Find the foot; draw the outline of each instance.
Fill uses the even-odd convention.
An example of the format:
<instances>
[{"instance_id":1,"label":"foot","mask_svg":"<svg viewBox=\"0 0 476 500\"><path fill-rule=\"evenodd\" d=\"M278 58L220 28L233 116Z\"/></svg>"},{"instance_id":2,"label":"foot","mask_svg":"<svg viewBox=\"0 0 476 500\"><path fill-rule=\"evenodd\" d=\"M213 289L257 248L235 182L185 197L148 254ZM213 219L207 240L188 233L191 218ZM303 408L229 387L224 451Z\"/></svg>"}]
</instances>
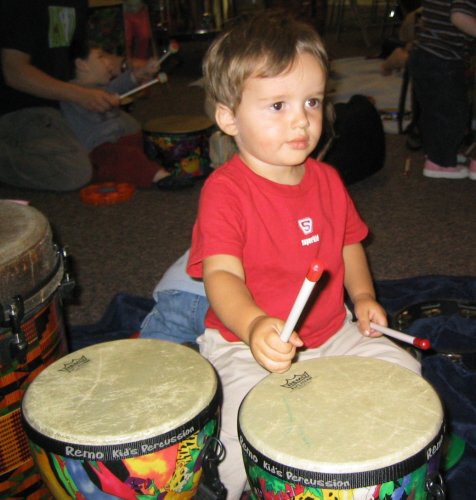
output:
<instances>
[{"instance_id":1,"label":"foot","mask_svg":"<svg viewBox=\"0 0 476 500\"><path fill-rule=\"evenodd\" d=\"M158 189L163 190L171 191L175 191L194 187L194 182L192 178L186 177L182 177L171 175L169 175L162 178L155 183Z\"/></svg>"},{"instance_id":2,"label":"foot","mask_svg":"<svg viewBox=\"0 0 476 500\"><path fill-rule=\"evenodd\" d=\"M426 158L424 166L423 175L430 178L460 179L468 177L468 168L460 165L452 167L443 167L433 162Z\"/></svg>"},{"instance_id":3,"label":"foot","mask_svg":"<svg viewBox=\"0 0 476 500\"><path fill-rule=\"evenodd\" d=\"M476 180L476 161L475 159L471 159L469 164L468 175L471 180Z\"/></svg>"}]
</instances>

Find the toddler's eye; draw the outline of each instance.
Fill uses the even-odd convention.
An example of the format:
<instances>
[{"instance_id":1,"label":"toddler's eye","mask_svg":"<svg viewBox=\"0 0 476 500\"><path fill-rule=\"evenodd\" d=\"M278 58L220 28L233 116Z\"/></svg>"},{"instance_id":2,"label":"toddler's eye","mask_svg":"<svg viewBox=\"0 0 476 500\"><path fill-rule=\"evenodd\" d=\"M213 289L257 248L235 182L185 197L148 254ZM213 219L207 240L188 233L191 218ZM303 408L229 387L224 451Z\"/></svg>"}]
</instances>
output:
<instances>
[{"instance_id":1,"label":"toddler's eye","mask_svg":"<svg viewBox=\"0 0 476 500\"><path fill-rule=\"evenodd\" d=\"M278 103L273 103L271 107L272 107L272 109L276 111L280 111L283 107L283 102L276 102Z\"/></svg>"},{"instance_id":2,"label":"toddler's eye","mask_svg":"<svg viewBox=\"0 0 476 500\"><path fill-rule=\"evenodd\" d=\"M317 98L311 98L306 101L307 106L314 109L317 108L319 108L320 104L320 100Z\"/></svg>"}]
</instances>

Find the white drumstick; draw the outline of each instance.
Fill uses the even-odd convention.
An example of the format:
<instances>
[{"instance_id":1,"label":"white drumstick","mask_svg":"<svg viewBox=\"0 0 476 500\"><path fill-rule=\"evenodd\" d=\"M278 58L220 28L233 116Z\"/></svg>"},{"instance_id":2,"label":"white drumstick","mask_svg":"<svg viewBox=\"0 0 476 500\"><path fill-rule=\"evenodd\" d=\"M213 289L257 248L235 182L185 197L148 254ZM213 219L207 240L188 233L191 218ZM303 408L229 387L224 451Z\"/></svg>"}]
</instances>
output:
<instances>
[{"instance_id":1,"label":"white drumstick","mask_svg":"<svg viewBox=\"0 0 476 500\"><path fill-rule=\"evenodd\" d=\"M431 346L429 340L412 336L396 330L386 327L377 324L373 322L370 322L370 327L386 335L396 339L410 344L423 350L428 350Z\"/></svg>"},{"instance_id":2,"label":"white drumstick","mask_svg":"<svg viewBox=\"0 0 476 500\"><path fill-rule=\"evenodd\" d=\"M163 80L161 79L163 78L155 78L145 83L125 93L120 95L120 99L122 99L138 92Z\"/></svg>"},{"instance_id":3,"label":"white drumstick","mask_svg":"<svg viewBox=\"0 0 476 500\"><path fill-rule=\"evenodd\" d=\"M164 83L164 77L159 74L159 77L151 80L139 86L134 88L127 92L118 96L122 99L138 92L142 90L159 82ZM160 57L158 62L159 66L166 58L175 53L178 52L179 48L178 43L174 41L170 43L168 50Z\"/></svg>"},{"instance_id":4,"label":"white drumstick","mask_svg":"<svg viewBox=\"0 0 476 500\"><path fill-rule=\"evenodd\" d=\"M305 278L298 295L295 301L290 313L280 334L280 337L283 342L288 342L291 335L304 307L316 283L320 278L323 272L323 265L318 259L314 259Z\"/></svg>"}]
</instances>

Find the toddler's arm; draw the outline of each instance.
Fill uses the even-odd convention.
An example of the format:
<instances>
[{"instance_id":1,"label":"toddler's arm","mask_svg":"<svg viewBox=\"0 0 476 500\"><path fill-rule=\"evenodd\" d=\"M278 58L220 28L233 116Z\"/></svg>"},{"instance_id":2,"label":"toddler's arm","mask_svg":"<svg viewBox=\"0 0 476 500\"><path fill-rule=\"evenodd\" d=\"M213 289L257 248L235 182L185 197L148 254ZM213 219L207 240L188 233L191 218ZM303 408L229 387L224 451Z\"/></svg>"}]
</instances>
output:
<instances>
[{"instance_id":1,"label":"toddler's arm","mask_svg":"<svg viewBox=\"0 0 476 500\"><path fill-rule=\"evenodd\" d=\"M373 284L364 249L360 243L346 245L343 250L343 255L345 271L344 284L347 291L354 305L354 311L358 321L359 329L361 333L367 336L381 336L381 334L370 327L370 320L385 327L387 324L386 313L382 307L376 302Z\"/></svg>"},{"instance_id":2,"label":"toddler's arm","mask_svg":"<svg viewBox=\"0 0 476 500\"><path fill-rule=\"evenodd\" d=\"M203 277L206 293L212 308L225 326L246 343L250 346L253 356L263 367L272 372L284 372L288 370L295 355L296 347L304 345L295 331L293 333L288 343L280 341L279 334L285 324L282 320L270 317L255 303L245 283L245 277L243 267L239 259L230 255L216 255L203 260Z\"/></svg>"}]
</instances>

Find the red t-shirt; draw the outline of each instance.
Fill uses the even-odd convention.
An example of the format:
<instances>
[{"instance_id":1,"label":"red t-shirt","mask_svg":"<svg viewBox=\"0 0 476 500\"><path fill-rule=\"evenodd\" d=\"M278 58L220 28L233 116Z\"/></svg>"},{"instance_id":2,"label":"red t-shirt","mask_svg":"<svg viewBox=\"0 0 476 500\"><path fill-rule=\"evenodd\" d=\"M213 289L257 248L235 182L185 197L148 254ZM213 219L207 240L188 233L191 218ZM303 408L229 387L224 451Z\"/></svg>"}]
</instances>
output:
<instances>
[{"instance_id":1,"label":"red t-shirt","mask_svg":"<svg viewBox=\"0 0 476 500\"><path fill-rule=\"evenodd\" d=\"M342 246L359 242L367 235L368 229L359 216L337 171L328 165L311 159L306 160L304 178L298 185L290 186L272 182L254 173L236 155L208 178L202 190L197 219L194 226L191 249L187 271L193 277L202 277L202 260L212 255L225 254L239 258L244 266L246 284L256 302L268 315L286 319L299 292L312 260L318 256L325 270L315 288L296 328L307 347L318 347L339 330L345 318L343 278L344 272ZM206 327L218 329L227 341L241 340L225 327L210 307L205 320Z\"/></svg>"}]
</instances>

